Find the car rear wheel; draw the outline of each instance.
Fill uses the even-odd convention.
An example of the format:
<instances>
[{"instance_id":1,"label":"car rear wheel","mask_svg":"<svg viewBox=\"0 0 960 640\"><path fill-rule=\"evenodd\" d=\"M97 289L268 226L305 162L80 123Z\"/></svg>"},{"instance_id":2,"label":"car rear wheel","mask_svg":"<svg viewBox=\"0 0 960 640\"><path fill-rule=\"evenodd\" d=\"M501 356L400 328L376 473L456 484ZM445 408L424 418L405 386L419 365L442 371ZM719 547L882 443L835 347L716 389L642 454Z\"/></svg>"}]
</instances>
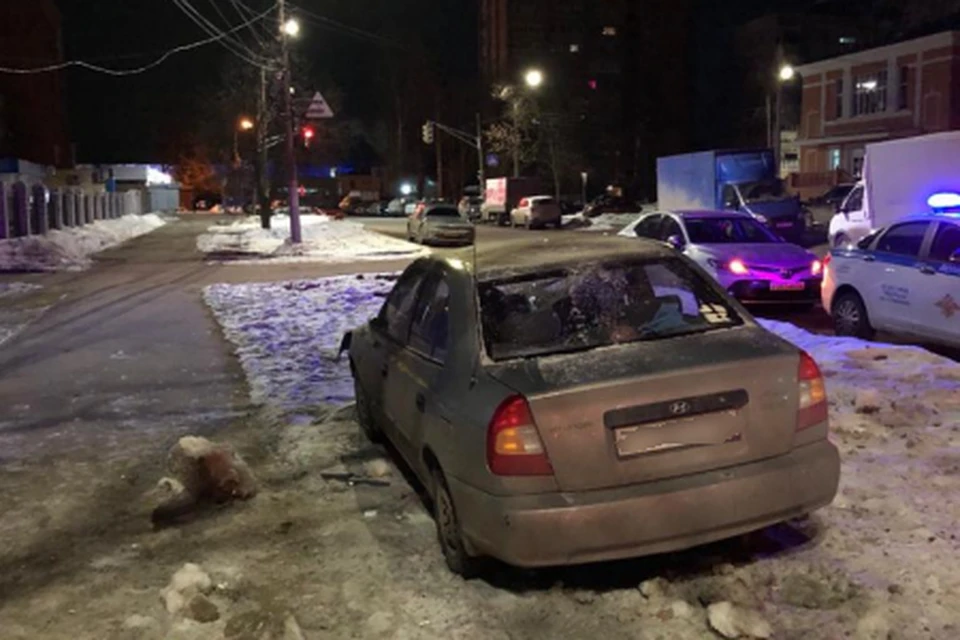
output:
<instances>
[{"instance_id":1,"label":"car rear wheel","mask_svg":"<svg viewBox=\"0 0 960 640\"><path fill-rule=\"evenodd\" d=\"M853 291L846 291L838 295L833 304L832 313L835 331L838 336L846 336L869 340L875 335L875 331L870 324L866 308L860 295Z\"/></svg>"},{"instance_id":2,"label":"car rear wheel","mask_svg":"<svg viewBox=\"0 0 960 640\"><path fill-rule=\"evenodd\" d=\"M363 433L371 443L378 443L382 441L382 433L374 418L370 408L369 400L361 385L358 380L354 376L354 384L357 420Z\"/></svg>"},{"instance_id":3,"label":"car rear wheel","mask_svg":"<svg viewBox=\"0 0 960 640\"><path fill-rule=\"evenodd\" d=\"M433 490L434 513L439 543L447 565L452 572L466 579L474 577L478 574L480 567L480 559L469 555L466 550L458 517L449 489L440 469L434 469L433 474Z\"/></svg>"}]
</instances>

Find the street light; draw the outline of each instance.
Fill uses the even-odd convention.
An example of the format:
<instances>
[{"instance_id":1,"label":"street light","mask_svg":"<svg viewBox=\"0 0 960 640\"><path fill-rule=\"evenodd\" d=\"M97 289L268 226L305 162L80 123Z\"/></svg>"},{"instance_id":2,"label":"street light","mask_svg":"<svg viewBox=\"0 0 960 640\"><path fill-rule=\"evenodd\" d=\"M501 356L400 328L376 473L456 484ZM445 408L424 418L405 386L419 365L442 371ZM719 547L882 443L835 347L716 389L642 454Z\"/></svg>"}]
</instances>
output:
<instances>
[{"instance_id":1,"label":"street light","mask_svg":"<svg viewBox=\"0 0 960 640\"><path fill-rule=\"evenodd\" d=\"M524 78L525 84L529 87L535 89L542 85L544 78L543 73L538 69L530 69L525 73Z\"/></svg>"},{"instance_id":2,"label":"street light","mask_svg":"<svg viewBox=\"0 0 960 640\"><path fill-rule=\"evenodd\" d=\"M299 35L300 29L300 25L299 21L294 18L290 18L285 21L282 25L282 32L286 35L291 37L295 37Z\"/></svg>"},{"instance_id":3,"label":"street light","mask_svg":"<svg viewBox=\"0 0 960 640\"><path fill-rule=\"evenodd\" d=\"M239 121L238 127L242 131L249 131L253 129L255 125L252 119L248 117L242 117Z\"/></svg>"},{"instance_id":4,"label":"street light","mask_svg":"<svg viewBox=\"0 0 960 640\"><path fill-rule=\"evenodd\" d=\"M779 77L780 81L784 82L788 82L792 80L795 76L795 68L788 64L784 64L779 71Z\"/></svg>"}]
</instances>

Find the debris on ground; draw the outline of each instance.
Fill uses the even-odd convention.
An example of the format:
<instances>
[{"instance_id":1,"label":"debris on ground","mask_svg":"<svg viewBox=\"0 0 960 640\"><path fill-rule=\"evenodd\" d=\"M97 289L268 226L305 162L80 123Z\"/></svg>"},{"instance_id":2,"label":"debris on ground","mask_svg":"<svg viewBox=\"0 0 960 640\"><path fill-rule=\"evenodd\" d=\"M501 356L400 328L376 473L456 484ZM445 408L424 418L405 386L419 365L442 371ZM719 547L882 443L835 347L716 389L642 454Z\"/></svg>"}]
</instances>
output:
<instances>
[{"instance_id":1,"label":"debris on ground","mask_svg":"<svg viewBox=\"0 0 960 640\"><path fill-rule=\"evenodd\" d=\"M738 607L727 601L712 604L707 608L709 625L715 631L725 638L731 639L744 638L751 638L764 639L772 637L772 629L769 623L765 621L759 613L753 610Z\"/></svg>"}]
</instances>

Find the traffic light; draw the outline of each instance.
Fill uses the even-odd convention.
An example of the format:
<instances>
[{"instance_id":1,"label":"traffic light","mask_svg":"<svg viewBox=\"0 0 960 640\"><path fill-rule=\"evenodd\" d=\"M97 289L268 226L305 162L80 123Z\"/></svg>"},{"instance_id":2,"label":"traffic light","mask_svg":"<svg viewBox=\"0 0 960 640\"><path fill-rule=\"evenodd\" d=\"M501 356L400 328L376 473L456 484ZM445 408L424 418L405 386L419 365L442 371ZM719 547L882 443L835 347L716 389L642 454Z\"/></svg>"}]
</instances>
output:
<instances>
[{"instance_id":1,"label":"traffic light","mask_svg":"<svg viewBox=\"0 0 960 640\"><path fill-rule=\"evenodd\" d=\"M315 136L315 129L311 126L303 126L302 135L305 147L309 147L312 140Z\"/></svg>"},{"instance_id":2,"label":"traffic light","mask_svg":"<svg viewBox=\"0 0 960 640\"><path fill-rule=\"evenodd\" d=\"M422 128L422 139L425 144L433 144L435 131L434 130L434 123L431 121L427 121Z\"/></svg>"}]
</instances>

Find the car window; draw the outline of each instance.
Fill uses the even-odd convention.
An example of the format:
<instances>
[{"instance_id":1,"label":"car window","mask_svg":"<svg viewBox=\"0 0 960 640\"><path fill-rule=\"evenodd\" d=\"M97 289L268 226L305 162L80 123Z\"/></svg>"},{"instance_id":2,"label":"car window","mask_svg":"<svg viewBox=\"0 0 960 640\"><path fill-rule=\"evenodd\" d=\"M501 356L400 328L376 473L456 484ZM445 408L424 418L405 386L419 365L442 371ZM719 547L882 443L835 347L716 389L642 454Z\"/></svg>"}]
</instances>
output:
<instances>
[{"instance_id":1,"label":"car window","mask_svg":"<svg viewBox=\"0 0 960 640\"><path fill-rule=\"evenodd\" d=\"M426 218L460 218L461 216L458 210L452 207L436 207L426 211Z\"/></svg>"},{"instance_id":2,"label":"car window","mask_svg":"<svg viewBox=\"0 0 960 640\"><path fill-rule=\"evenodd\" d=\"M875 250L887 253L914 257L918 257L927 230L930 223L923 221L917 221L892 226L880 239Z\"/></svg>"},{"instance_id":3,"label":"car window","mask_svg":"<svg viewBox=\"0 0 960 640\"><path fill-rule=\"evenodd\" d=\"M659 230L661 221L664 216L657 214L656 214L645 217L635 228L635 233L638 237L642 237L654 239L659 239Z\"/></svg>"},{"instance_id":4,"label":"car window","mask_svg":"<svg viewBox=\"0 0 960 640\"><path fill-rule=\"evenodd\" d=\"M402 343L406 343L413 314L418 289L424 277L424 268L420 265L413 265L400 277L387 299L381 312L381 316L387 335Z\"/></svg>"},{"instance_id":5,"label":"car window","mask_svg":"<svg viewBox=\"0 0 960 640\"><path fill-rule=\"evenodd\" d=\"M481 319L485 347L491 359L498 360L582 351L615 344L662 339L736 326L744 322L723 296L702 276L681 260L671 258L651 261L608 262L556 269L502 280L485 282L480 284Z\"/></svg>"},{"instance_id":6,"label":"car window","mask_svg":"<svg viewBox=\"0 0 960 640\"><path fill-rule=\"evenodd\" d=\"M723 189L723 206L726 208L731 208L735 209L739 207L739 200L735 188L731 185L726 185Z\"/></svg>"},{"instance_id":7,"label":"car window","mask_svg":"<svg viewBox=\"0 0 960 640\"><path fill-rule=\"evenodd\" d=\"M960 250L960 225L942 222L933 241L930 252L930 259L946 262L950 260L950 257Z\"/></svg>"},{"instance_id":8,"label":"car window","mask_svg":"<svg viewBox=\"0 0 960 640\"><path fill-rule=\"evenodd\" d=\"M438 274L426 283L421 292L410 331L409 347L414 351L443 362L447 356L449 333L449 286L446 279Z\"/></svg>"},{"instance_id":9,"label":"car window","mask_svg":"<svg viewBox=\"0 0 960 640\"><path fill-rule=\"evenodd\" d=\"M690 240L692 244L764 243L781 242L764 227L752 218L742 217L711 217L709 218L687 218L685 222Z\"/></svg>"},{"instance_id":10,"label":"car window","mask_svg":"<svg viewBox=\"0 0 960 640\"><path fill-rule=\"evenodd\" d=\"M670 216L664 216L659 235L660 239L664 241L668 240L672 236L679 236L680 238L684 238L683 232L678 222Z\"/></svg>"},{"instance_id":11,"label":"car window","mask_svg":"<svg viewBox=\"0 0 960 640\"><path fill-rule=\"evenodd\" d=\"M551 205L556 204L555 199L548 197L542 198L536 198L532 199L532 203L539 205Z\"/></svg>"},{"instance_id":12,"label":"car window","mask_svg":"<svg viewBox=\"0 0 960 640\"><path fill-rule=\"evenodd\" d=\"M863 195L863 186L856 186L843 205L847 211L859 211L862 209Z\"/></svg>"}]
</instances>

